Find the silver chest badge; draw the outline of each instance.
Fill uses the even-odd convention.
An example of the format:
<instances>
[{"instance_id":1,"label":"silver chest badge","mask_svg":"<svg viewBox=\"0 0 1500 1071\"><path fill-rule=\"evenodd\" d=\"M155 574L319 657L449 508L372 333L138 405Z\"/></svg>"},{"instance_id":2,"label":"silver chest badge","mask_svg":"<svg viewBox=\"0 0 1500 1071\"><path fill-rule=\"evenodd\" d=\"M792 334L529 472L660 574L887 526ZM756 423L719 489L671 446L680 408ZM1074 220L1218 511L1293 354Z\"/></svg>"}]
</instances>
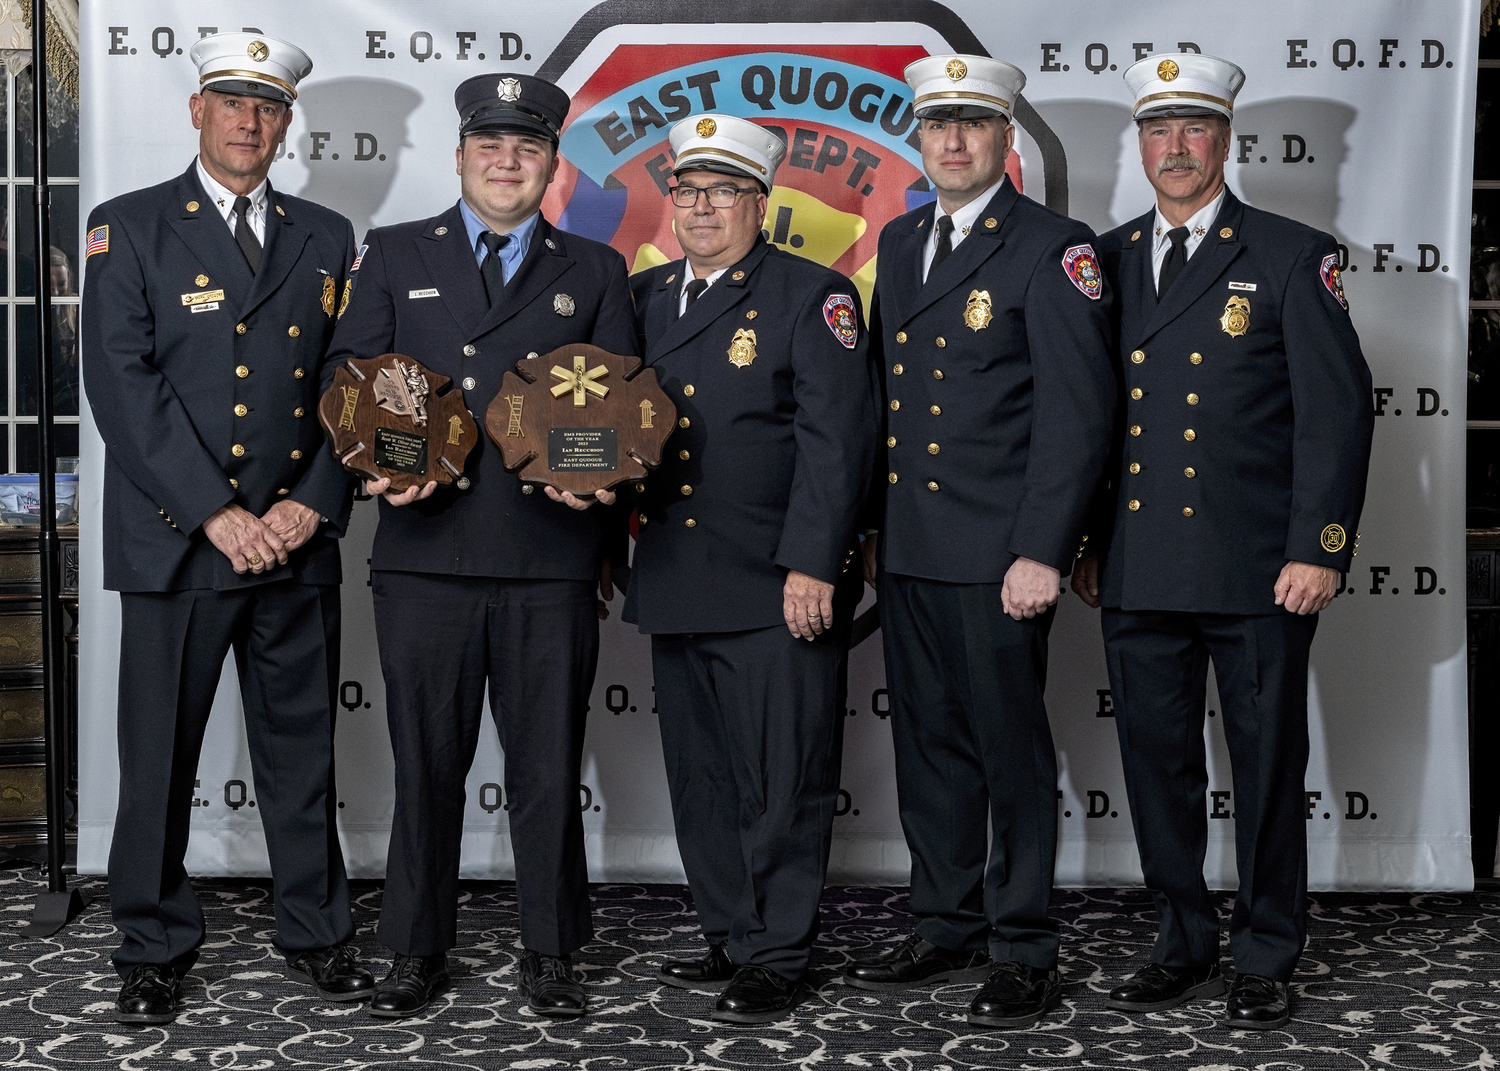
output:
<instances>
[{"instance_id":1,"label":"silver chest badge","mask_svg":"<svg viewBox=\"0 0 1500 1071\"><path fill-rule=\"evenodd\" d=\"M575 303L571 296L562 293L554 294L554 309L556 313L562 316L569 317L573 316L575 312Z\"/></svg>"}]
</instances>

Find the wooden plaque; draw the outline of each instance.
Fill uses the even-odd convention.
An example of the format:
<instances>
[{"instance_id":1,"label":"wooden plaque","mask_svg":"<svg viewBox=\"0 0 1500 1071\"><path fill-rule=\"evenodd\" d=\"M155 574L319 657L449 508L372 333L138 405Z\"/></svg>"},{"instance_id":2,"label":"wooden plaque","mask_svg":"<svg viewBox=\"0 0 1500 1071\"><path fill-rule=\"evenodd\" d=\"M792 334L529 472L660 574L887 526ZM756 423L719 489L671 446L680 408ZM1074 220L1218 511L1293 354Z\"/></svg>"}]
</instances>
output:
<instances>
[{"instance_id":1,"label":"wooden plaque","mask_svg":"<svg viewBox=\"0 0 1500 1071\"><path fill-rule=\"evenodd\" d=\"M642 369L641 359L611 354L594 345L580 344L558 348L545 356L517 361L515 372L506 372L498 395L487 410L485 424L489 436L500 448L505 469L516 472L525 483L549 485L582 497L640 477L660 464L665 441L676 426L676 408L660 387L654 369Z\"/></svg>"},{"instance_id":2,"label":"wooden plaque","mask_svg":"<svg viewBox=\"0 0 1500 1071\"><path fill-rule=\"evenodd\" d=\"M398 492L433 481L468 487L464 463L479 441L477 425L465 407L464 398L448 378L432 372L410 357L390 352L374 359L349 359L336 371L332 385L319 401L319 418L336 456L342 458L354 451L344 468L369 480L391 478L390 490Z\"/></svg>"}]
</instances>

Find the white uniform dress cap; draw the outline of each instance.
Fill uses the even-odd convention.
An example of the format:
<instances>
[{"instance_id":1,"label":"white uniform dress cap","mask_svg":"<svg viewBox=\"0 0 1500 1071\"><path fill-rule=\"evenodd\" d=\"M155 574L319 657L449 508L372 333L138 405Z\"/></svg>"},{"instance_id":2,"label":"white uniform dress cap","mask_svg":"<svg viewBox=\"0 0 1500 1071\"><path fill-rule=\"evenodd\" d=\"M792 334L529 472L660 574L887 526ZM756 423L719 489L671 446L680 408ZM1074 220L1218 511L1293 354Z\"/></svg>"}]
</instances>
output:
<instances>
[{"instance_id":1,"label":"white uniform dress cap","mask_svg":"<svg viewBox=\"0 0 1500 1071\"><path fill-rule=\"evenodd\" d=\"M669 140L674 156L674 174L692 170L704 170L753 178L760 182L768 193L773 186L775 173L786 154L786 144L776 134L748 120L721 114L702 114L688 117L674 125L669 134Z\"/></svg>"},{"instance_id":2,"label":"white uniform dress cap","mask_svg":"<svg viewBox=\"0 0 1500 1071\"><path fill-rule=\"evenodd\" d=\"M1124 72L1124 78L1135 99L1133 118L1140 119L1219 114L1232 119L1235 98L1245 80L1245 72L1233 63L1210 56L1193 53L1152 55L1133 64Z\"/></svg>"},{"instance_id":3,"label":"white uniform dress cap","mask_svg":"<svg viewBox=\"0 0 1500 1071\"><path fill-rule=\"evenodd\" d=\"M989 57L951 54L929 56L909 64L902 74L915 95L914 108L917 118L955 120L1001 116L1010 120L1015 103L1026 83L1026 74L1015 66Z\"/></svg>"},{"instance_id":4,"label":"white uniform dress cap","mask_svg":"<svg viewBox=\"0 0 1500 1071\"><path fill-rule=\"evenodd\" d=\"M222 93L260 97L290 104L297 98L297 84L309 74L313 66L312 60L303 50L287 41L265 35L239 32L226 32L201 38L190 49L190 58L198 68L200 89L211 89Z\"/></svg>"}]
</instances>

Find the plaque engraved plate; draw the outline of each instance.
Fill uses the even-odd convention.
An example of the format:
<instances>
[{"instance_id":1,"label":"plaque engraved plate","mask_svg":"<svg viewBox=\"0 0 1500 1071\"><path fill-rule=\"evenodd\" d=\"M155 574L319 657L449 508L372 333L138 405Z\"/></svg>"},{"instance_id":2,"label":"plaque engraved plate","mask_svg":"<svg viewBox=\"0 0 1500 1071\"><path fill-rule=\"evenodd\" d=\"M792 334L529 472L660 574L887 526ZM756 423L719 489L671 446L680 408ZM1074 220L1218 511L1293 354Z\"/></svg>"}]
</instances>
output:
<instances>
[{"instance_id":1,"label":"plaque engraved plate","mask_svg":"<svg viewBox=\"0 0 1500 1071\"><path fill-rule=\"evenodd\" d=\"M318 415L336 456L345 460L345 468L370 480L391 478L390 491L398 492L433 481L468 488L463 466L479 442L479 428L465 406L464 394L446 377L434 373L412 358L392 353L375 358L347 360L338 370L319 404Z\"/></svg>"},{"instance_id":2,"label":"plaque engraved plate","mask_svg":"<svg viewBox=\"0 0 1500 1071\"><path fill-rule=\"evenodd\" d=\"M618 438L615 428L551 428L548 433L548 466L554 472L585 471L613 473L618 467Z\"/></svg>"},{"instance_id":3,"label":"plaque engraved plate","mask_svg":"<svg viewBox=\"0 0 1500 1071\"><path fill-rule=\"evenodd\" d=\"M676 425L676 407L660 387L653 369L643 368L639 358L614 355L592 345L580 344L560 348L544 356L517 361L515 372L506 372L499 392L486 412L485 425L491 439L499 446L505 468L517 472L524 483L549 485L585 498L598 490L639 478L660 464L664 445Z\"/></svg>"}]
</instances>

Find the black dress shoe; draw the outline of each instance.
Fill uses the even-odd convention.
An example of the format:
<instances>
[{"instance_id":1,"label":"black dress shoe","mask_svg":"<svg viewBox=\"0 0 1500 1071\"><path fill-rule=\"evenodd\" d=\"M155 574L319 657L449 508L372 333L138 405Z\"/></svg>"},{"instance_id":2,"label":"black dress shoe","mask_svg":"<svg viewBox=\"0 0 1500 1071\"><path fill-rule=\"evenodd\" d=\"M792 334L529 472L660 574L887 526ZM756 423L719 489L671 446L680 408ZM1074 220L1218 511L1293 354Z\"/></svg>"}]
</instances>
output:
<instances>
[{"instance_id":1,"label":"black dress shoe","mask_svg":"<svg viewBox=\"0 0 1500 1071\"><path fill-rule=\"evenodd\" d=\"M326 948L303 953L290 961L286 969L287 976L294 981L313 985L324 999L335 1001L358 1001L370 999L375 989L373 973L357 964L357 952L346 942Z\"/></svg>"},{"instance_id":2,"label":"black dress shoe","mask_svg":"<svg viewBox=\"0 0 1500 1071\"><path fill-rule=\"evenodd\" d=\"M444 952L427 956L413 956L397 955L389 972L374 990L369 1010L373 1016L385 1018L402 1018L416 1015L426 1009L431 1000L448 989L451 982Z\"/></svg>"},{"instance_id":3,"label":"black dress shoe","mask_svg":"<svg viewBox=\"0 0 1500 1071\"><path fill-rule=\"evenodd\" d=\"M1214 997L1223 994L1226 988L1225 980L1217 963L1190 967L1172 967L1152 962L1136 972L1122 984L1111 991L1106 1002L1107 1008L1136 1012L1154 1012L1170 1009L1196 997Z\"/></svg>"},{"instance_id":4,"label":"black dress shoe","mask_svg":"<svg viewBox=\"0 0 1500 1071\"><path fill-rule=\"evenodd\" d=\"M722 990L734 975L735 969L728 956L726 942L711 944L704 956L691 960L670 961L659 967L658 981L680 988L705 992L716 992Z\"/></svg>"},{"instance_id":5,"label":"black dress shoe","mask_svg":"<svg viewBox=\"0 0 1500 1071\"><path fill-rule=\"evenodd\" d=\"M1289 988L1287 983L1260 976L1238 973L1231 986L1226 1001L1226 1024L1234 1028L1268 1030L1286 1026L1290 1018Z\"/></svg>"},{"instance_id":6,"label":"black dress shoe","mask_svg":"<svg viewBox=\"0 0 1500 1071\"><path fill-rule=\"evenodd\" d=\"M996 966L971 1003L967 1019L970 1024L1003 1029L1024 1029L1032 1026L1060 1003L1061 993L1060 973L1055 969L1045 970L1014 962L1006 962Z\"/></svg>"},{"instance_id":7,"label":"black dress shoe","mask_svg":"<svg viewBox=\"0 0 1500 1071\"><path fill-rule=\"evenodd\" d=\"M755 1024L776 1021L788 1017L804 995L803 979L788 979L767 968L751 965L738 968L712 1010L712 1018L716 1021L738 1024Z\"/></svg>"},{"instance_id":8,"label":"black dress shoe","mask_svg":"<svg viewBox=\"0 0 1500 1071\"><path fill-rule=\"evenodd\" d=\"M586 1004L583 988L573 973L569 957L554 957L526 950L521 960L519 990L531 1010L539 1015L562 1018L575 1018L584 1015Z\"/></svg>"},{"instance_id":9,"label":"black dress shoe","mask_svg":"<svg viewBox=\"0 0 1500 1071\"><path fill-rule=\"evenodd\" d=\"M172 1022L177 1015L181 978L171 966L143 964L132 969L124 980L116 1000L114 1018L116 1022L140 1024L162 1024Z\"/></svg>"},{"instance_id":10,"label":"black dress shoe","mask_svg":"<svg viewBox=\"0 0 1500 1071\"><path fill-rule=\"evenodd\" d=\"M856 961L846 969L842 980L849 986L870 990L898 990L940 982L975 982L985 979L991 969L991 958L987 951L954 952L940 947L912 934L872 959Z\"/></svg>"}]
</instances>

